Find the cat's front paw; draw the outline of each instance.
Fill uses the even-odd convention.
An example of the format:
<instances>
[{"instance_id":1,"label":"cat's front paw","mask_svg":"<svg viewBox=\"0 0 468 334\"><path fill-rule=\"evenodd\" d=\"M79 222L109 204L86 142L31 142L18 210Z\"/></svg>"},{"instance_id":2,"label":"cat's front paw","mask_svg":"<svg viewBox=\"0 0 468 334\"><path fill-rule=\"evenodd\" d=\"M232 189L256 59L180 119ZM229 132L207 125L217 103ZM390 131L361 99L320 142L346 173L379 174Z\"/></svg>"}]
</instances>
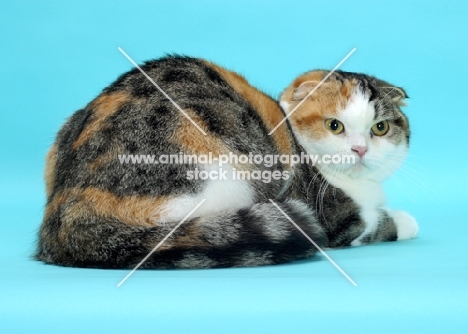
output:
<instances>
[{"instance_id":1,"label":"cat's front paw","mask_svg":"<svg viewBox=\"0 0 468 334\"><path fill-rule=\"evenodd\" d=\"M419 232L419 228L415 218L403 211L395 211L391 213L391 215L397 229L397 240L403 240L415 238Z\"/></svg>"}]
</instances>

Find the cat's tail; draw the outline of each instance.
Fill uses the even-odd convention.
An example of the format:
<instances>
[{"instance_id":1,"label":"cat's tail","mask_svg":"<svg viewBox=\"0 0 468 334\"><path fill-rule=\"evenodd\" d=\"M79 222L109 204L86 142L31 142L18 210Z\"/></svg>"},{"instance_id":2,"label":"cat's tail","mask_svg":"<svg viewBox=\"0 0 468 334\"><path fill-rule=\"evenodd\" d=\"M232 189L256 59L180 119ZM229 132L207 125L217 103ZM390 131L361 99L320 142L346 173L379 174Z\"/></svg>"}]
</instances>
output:
<instances>
[{"instance_id":1,"label":"cat's tail","mask_svg":"<svg viewBox=\"0 0 468 334\"><path fill-rule=\"evenodd\" d=\"M203 268L253 266L281 263L309 257L316 253L317 249L272 203L257 203L251 207L233 212L223 212L215 215L192 219L182 223L166 241L144 261L140 268ZM118 221L101 221L88 216L87 219L78 219L63 230L59 221L46 221L42 226L36 258L45 262L67 266L110 268L132 268L142 261L174 228L180 222L147 228L128 225ZM326 236L322 228L318 223L313 212L304 203L294 200L288 200L277 204L318 246L326 245ZM49 219L62 219L58 215Z\"/></svg>"}]
</instances>

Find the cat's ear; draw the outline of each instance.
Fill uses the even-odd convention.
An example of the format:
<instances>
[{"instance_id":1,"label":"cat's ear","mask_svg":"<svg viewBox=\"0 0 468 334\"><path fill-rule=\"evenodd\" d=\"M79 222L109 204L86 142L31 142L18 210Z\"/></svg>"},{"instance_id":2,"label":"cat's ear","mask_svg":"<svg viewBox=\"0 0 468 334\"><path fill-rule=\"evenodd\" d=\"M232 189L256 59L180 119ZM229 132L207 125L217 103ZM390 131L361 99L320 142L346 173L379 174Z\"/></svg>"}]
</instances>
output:
<instances>
[{"instance_id":1,"label":"cat's ear","mask_svg":"<svg viewBox=\"0 0 468 334\"><path fill-rule=\"evenodd\" d=\"M404 100L408 98L409 98L406 92L403 88L392 85L384 81L378 80L377 81L377 86L380 92L380 94L384 99L388 99L396 103L397 105L402 106L406 105Z\"/></svg>"},{"instance_id":2,"label":"cat's ear","mask_svg":"<svg viewBox=\"0 0 468 334\"><path fill-rule=\"evenodd\" d=\"M320 82L321 81L310 80L304 82L294 89L292 96L292 100L294 101L298 101L304 99Z\"/></svg>"},{"instance_id":3,"label":"cat's ear","mask_svg":"<svg viewBox=\"0 0 468 334\"><path fill-rule=\"evenodd\" d=\"M393 99L398 105L402 106L406 105L405 100L405 99L409 98L409 97L406 92L403 88L394 86L394 90L393 91L397 93L395 97Z\"/></svg>"}]
</instances>

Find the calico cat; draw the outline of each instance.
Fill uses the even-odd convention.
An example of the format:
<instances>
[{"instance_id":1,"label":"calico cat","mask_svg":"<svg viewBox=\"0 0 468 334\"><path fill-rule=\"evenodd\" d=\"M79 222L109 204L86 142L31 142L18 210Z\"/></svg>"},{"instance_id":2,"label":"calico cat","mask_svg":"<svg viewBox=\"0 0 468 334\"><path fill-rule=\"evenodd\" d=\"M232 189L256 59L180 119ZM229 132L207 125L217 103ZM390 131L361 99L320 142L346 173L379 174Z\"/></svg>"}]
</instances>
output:
<instances>
[{"instance_id":1,"label":"calico cat","mask_svg":"<svg viewBox=\"0 0 468 334\"><path fill-rule=\"evenodd\" d=\"M253 266L281 263L312 256L317 250L288 219L289 217L321 247L338 247L413 238L418 232L417 222L408 213L387 211L381 184L402 162L408 149L410 124L400 108L407 95L402 89L370 76L340 71L333 73L312 95L306 97L326 75L328 71L311 71L297 78L284 92L278 102L250 85L242 76L205 60L179 56L168 56L144 64L141 68L177 103L186 115L179 111L137 68L125 73L84 108L74 113L63 126L47 156L45 173L47 201L35 258L47 263L68 266L106 268L131 268L137 264L180 222L204 199L204 203L142 264L142 268L196 268ZM292 156L302 154L347 154L356 157L357 163L323 164L276 162L271 165L233 162L223 164L222 169L229 172L225 179L207 179L188 177L192 171L218 171L219 162L149 163L121 163L122 155L211 155L216 158L227 154ZM233 172L240 170L276 173L282 177L272 178L270 183L258 178L236 179ZM296 111L271 134L267 135L284 119L286 113L297 107ZM271 198L288 217L280 213Z\"/></svg>"}]
</instances>

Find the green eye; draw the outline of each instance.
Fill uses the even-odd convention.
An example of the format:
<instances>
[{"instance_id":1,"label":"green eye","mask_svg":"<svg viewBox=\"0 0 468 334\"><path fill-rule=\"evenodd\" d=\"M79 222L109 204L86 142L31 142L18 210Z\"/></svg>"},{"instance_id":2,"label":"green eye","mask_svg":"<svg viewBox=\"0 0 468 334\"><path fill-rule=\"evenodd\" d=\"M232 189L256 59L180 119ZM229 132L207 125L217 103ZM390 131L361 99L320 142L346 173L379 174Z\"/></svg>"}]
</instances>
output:
<instances>
[{"instance_id":1,"label":"green eye","mask_svg":"<svg viewBox=\"0 0 468 334\"><path fill-rule=\"evenodd\" d=\"M387 121L382 121L373 125L371 129L372 133L377 136L381 136L385 135L388 131L389 129L389 125Z\"/></svg>"},{"instance_id":2,"label":"green eye","mask_svg":"<svg viewBox=\"0 0 468 334\"><path fill-rule=\"evenodd\" d=\"M325 125L326 129L330 131L334 134L337 135L343 132L344 130L344 124L339 121L335 119L329 119L325 120Z\"/></svg>"}]
</instances>

